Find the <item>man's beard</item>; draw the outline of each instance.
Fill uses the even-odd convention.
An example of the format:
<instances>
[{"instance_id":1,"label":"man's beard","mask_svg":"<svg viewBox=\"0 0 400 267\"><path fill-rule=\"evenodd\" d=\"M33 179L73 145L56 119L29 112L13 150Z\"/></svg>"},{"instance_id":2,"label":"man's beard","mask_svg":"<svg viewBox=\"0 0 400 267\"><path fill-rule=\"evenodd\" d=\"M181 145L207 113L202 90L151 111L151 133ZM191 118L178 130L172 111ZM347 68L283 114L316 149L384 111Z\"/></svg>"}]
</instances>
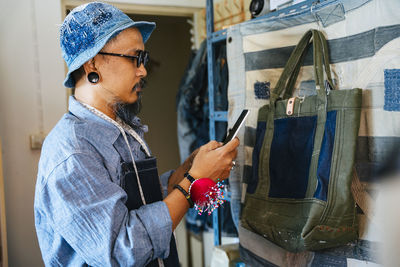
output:
<instances>
[{"instance_id":1,"label":"man's beard","mask_svg":"<svg viewBox=\"0 0 400 267\"><path fill-rule=\"evenodd\" d=\"M142 100L142 96L141 92L136 92L138 97L136 101L133 103L123 103L122 101L118 101L114 104L114 108L116 115L129 125L132 126L133 119L140 113L142 105L141 100ZM132 92L136 91L139 88L144 89L146 84L145 80L141 79L139 83L138 83L132 88Z\"/></svg>"}]
</instances>

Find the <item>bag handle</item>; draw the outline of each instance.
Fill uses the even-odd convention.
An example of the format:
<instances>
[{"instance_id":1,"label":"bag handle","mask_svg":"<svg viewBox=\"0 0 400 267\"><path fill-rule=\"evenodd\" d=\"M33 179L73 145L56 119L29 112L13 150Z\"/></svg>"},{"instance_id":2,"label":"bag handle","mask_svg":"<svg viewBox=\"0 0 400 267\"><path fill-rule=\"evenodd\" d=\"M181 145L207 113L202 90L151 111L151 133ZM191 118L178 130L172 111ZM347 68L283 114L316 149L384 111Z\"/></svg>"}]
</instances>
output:
<instances>
[{"instance_id":1,"label":"bag handle","mask_svg":"<svg viewBox=\"0 0 400 267\"><path fill-rule=\"evenodd\" d=\"M326 38L325 37L322 32L318 31L317 30L318 36L319 34L320 41L322 45L324 60L325 73L327 76L327 80L332 90L336 90L337 89L333 82L332 75L331 77L331 72L329 56L329 51Z\"/></svg>"},{"instance_id":2,"label":"bag handle","mask_svg":"<svg viewBox=\"0 0 400 267\"><path fill-rule=\"evenodd\" d=\"M300 62L299 62L302 56L308 45L312 35L312 31L310 30L303 35L301 39L297 45L294 49L288 60L280 77L276 85L274 90L271 93L271 99L270 97L271 102L275 102L280 96L286 85L286 83L288 79L292 74L295 71L296 67Z\"/></svg>"},{"instance_id":3,"label":"bag handle","mask_svg":"<svg viewBox=\"0 0 400 267\"><path fill-rule=\"evenodd\" d=\"M280 78L275 88L276 100L285 90L283 99L287 99L291 97L293 93L295 84L303 61L307 53L310 39L312 38L314 52L314 56L315 78L317 87L325 89L324 78L324 73L321 67L324 66L326 77L331 89L335 89L331 74L328 48L326 40L323 34L316 30L309 30L302 38L290 57ZM322 54L322 61L319 59Z\"/></svg>"},{"instance_id":4,"label":"bag handle","mask_svg":"<svg viewBox=\"0 0 400 267\"><path fill-rule=\"evenodd\" d=\"M333 91L337 88L334 85L331 73L329 55L329 51L328 47L327 42L322 32L314 30L313 35L313 42L320 41L321 53L323 57L323 64L325 71L326 76L326 80ZM302 57L301 57L300 62L296 67L296 68L290 77L286 87L286 90L283 99L288 99L293 95L294 87L303 61L307 53L307 50L305 50ZM325 85L323 77L323 71L320 75L321 79L319 83Z\"/></svg>"},{"instance_id":5,"label":"bag handle","mask_svg":"<svg viewBox=\"0 0 400 267\"><path fill-rule=\"evenodd\" d=\"M322 55L323 62L319 62L322 63L320 66L323 64L325 71L326 77L329 84L332 89L335 89L332 78L331 73L329 57L329 51L328 47L327 42L322 32L315 30L312 31L315 33L315 40L313 40L319 42L318 46L320 55ZM315 84L318 85L323 88L325 88L325 84L324 73L322 68L318 68L318 73L316 74L317 78L318 76L319 82Z\"/></svg>"},{"instance_id":6,"label":"bag handle","mask_svg":"<svg viewBox=\"0 0 400 267\"><path fill-rule=\"evenodd\" d=\"M323 61L321 67L323 64L325 71L326 77L331 89L335 89L331 74L330 64L329 57L329 51L328 47L327 42L322 32L315 30L310 30L313 31L313 43L318 42L320 43L314 46L314 50L318 47L319 54L323 56ZM291 97L293 93L295 84L301 67L303 61L307 53L307 48L303 53L299 63L294 71L291 75L287 84L285 93L282 99L287 99ZM325 86L323 72L319 72L321 73L316 74L316 84L325 89ZM315 59L315 53L314 56Z\"/></svg>"}]
</instances>

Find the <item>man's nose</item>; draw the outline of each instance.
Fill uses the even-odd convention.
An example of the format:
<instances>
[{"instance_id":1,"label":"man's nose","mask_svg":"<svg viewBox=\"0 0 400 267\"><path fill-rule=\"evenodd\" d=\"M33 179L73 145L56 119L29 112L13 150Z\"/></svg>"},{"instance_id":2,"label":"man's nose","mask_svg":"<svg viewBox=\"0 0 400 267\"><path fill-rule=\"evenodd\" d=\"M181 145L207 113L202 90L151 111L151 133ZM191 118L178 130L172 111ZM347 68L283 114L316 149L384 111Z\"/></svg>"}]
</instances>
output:
<instances>
[{"instance_id":1,"label":"man's nose","mask_svg":"<svg viewBox=\"0 0 400 267\"><path fill-rule=\"evenodd\" d=\"M147 71L144 65L145 64L141 64L137 70L137 76L142 77L146 77L147 75Z\"/></svg>"}]
</instances>

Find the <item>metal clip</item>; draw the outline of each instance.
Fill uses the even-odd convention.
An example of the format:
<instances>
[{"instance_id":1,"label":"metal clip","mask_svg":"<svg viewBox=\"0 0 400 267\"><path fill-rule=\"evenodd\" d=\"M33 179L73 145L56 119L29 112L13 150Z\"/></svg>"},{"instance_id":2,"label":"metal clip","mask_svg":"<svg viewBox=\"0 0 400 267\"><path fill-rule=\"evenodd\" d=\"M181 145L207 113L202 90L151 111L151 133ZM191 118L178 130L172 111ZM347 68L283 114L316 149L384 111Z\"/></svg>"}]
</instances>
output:
<instances>
[{"instance_id":1,"label":"metal clip","mask_svg":"<svg viewBox=\"0 0 400 267\"><path fill-rule=\"evenodd\" d=\"M288 101L287 106L286 113L288 116L293 115L294 108L295 98L294 96L292 99L291 97Z\"/></svg>"},{"instance_id":2,"label":"metal clip","mask_svg":"<svg viewBox=\"0 0 400 267\"><path fill-rule=\"evenodd\" d=\"M300 117L301 104L304 102L305 98L305 96L300 96L298 97L300 100L298 104L298 112L297 116Z\"/></svg>"},{"instance_id":3,"label":"metal clip","mask_svg":"<svg viewBox=\"0 0 400 267\"><path fill-rule=\"evenodd\" d=\"M325 81L326 95L329 95L331 90L332 90L330 85L328 81L326 79Z\"/></svg>"}]
</instances>

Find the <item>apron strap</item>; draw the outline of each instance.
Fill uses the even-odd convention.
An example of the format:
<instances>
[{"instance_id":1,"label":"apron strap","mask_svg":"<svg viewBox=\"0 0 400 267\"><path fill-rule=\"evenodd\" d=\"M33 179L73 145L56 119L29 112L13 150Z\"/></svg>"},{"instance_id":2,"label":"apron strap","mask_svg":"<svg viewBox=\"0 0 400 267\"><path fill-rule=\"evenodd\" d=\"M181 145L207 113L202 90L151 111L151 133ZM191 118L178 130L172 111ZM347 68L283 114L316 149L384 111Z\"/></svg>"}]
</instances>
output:
<instances>
[{"instance_id":1,"label":"apron strap","mask_svg":"<svg viewBox=\"0 0 400 267\"><path fill-rule=\"evenodd\" d=\"M123 129L127 132L140 143L145 152L147 156L147 157L151 157L150 151L149 150L145 142L144 141L134 129L123 121L118 117L117 116L116 121L117 123L121 125Z\"/></svg>"}]
</instances>

